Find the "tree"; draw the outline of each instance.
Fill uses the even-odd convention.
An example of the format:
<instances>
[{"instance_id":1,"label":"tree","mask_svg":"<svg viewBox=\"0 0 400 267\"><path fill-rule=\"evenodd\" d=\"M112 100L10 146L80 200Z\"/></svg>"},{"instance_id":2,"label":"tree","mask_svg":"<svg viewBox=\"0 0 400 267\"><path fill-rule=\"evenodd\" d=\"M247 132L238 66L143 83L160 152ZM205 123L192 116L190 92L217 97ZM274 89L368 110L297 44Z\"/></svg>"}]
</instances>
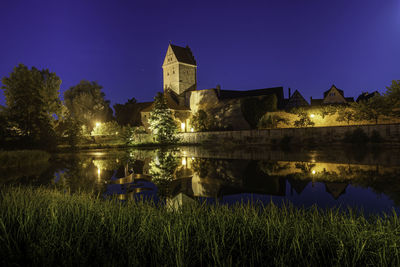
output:
<instances>
[{"instance_id":1,"label":"tree","mask_svg":"<svg viewBox=\"0 0 400 267\"><path fill-rule=\"evenodd\" d=\"M316 113L320 115L324 120L325 116L332 115L336 113L337 109L338 108L332 105L321 105L323 106L319 107L317 112Z\"/></svg>"},{"instance_id":2,"label":"tree","mask_svg":"<svg viewBox=\"0 0 400 267\"><path fill-rule=\"evenodd\" d=\"M209 121L207 113L203 110L200 109L200 110L193 115L192 120L192 125L196 131L204 131L209 130L210 126L210 121Z\"/></svg>"},{"instance_id":3,"label":"tree","mask_svg":"<svg viewBox=\"0 0 400 267\"><path fill-rule=\"evenodd\" d=\"M91 133L92 136L97 135L101 135L108 136L117 135L121 133L121 128L116 121L109 121L111 122L100 123L94 127L94 128Z\"/></svg>"},{"instance_id":4,"label":"tree","mask_svg":"<svg viewBox=\"0 0 400 267\"><path fill-rule=\"evenodd\" d=\"M259 129L270 128L276 128L281 122L285 124L289 123L288 122L288 120L279 116L274 114L269 114L267 113L263 115L259 121L257 126Z\"/></svg>"},{"instance_id":5,"label":"tree","mask_svg":"<svg viewBox=\"0 0 400 267\"><path fill-rule=\"evenodd\" d=\"M315 125L315 124L310 118L308 114L304 108L300 108L293 110L297 115L298 115L299 119L295 121L294 122L294 126L297 127L306 127Z\"/></svg>"},{"instance_id":6,"label":"tree","mask_svg":"<svg viewBox=\"0 0 400 267\"><path fill-rule=\"evenodd\" d=\"M277 111L277 98L275 94L271 95L260 97L251 97L245 98L241 100L241 109L244 117L251 127L252 128L256 128L259 121L262 116L267 112Z\"/></svg>"},{"instance_id":7,"label":"tree","mask_svg":"<svg viewBox=\"0 0 400 267\"><path fill-rule=\"evenodd\" d=\"M112 120L113 116L112 115L113 113L108 100L105 100L105 94L101 91L103 87L95 82L91 82L83 80L78 85L70 87L69 89L64 92L64 100L67 107L72 117L79 123L88 127L89 130L93 129L97 121L98 122L106 122Z\"/></svg>"},{"instance_id":8,"label":"tree","mask_svg":"<svg viewBox=\"0 0 400 267\"><path fill-rule=\"evenodd\" d=\"M141 124L141 116L140 112L142 108L141 103L137 103L137 101L135 98L131 98L124 104L115 104L113 107L115 111L115 116L117 123L123 126L129 125L132 126L140 126Z\"/></svg>"},{"instance_id":9,"label":"tree","mask_svg":"<svg viewBox=\"0 0 400 267\"><path fill-rule=\"evenodd\" d=\"M338 115L336 119L339 122L343 121L347 122L348 126L350 123L350 122L355 120L355 113L353 109L349 107L343 106L338 109Z\"/></svg>"},{"instance_id":10,"label":"tree","mask_svg":"<svg viewBox=\"0 0 400 267\"><path fill-rule=\"evenodd\" d=\"M177 125L173 119L171 110L168 108L165 97L162 93L158 93L154 99L154 107L150 114L148 121L150 125L149 128L155 137L157 142L163 143L174 142L178 140L176 134L178 130Z\"/></svg>"},{"instance_id":11,"label":"tree","mask_svg":"<svg viewBox=\"0 0 400 267\"><path fill-rule=\"evenodd\" d=\"M54 144L55 140L54 124L61 110L61 102L59 98L59 92L61 81L59 77L54 73L49 71L48 69L40 70L34 67L30 69L23 64L19 64L8 77L2 79L4 93L7 105L5 109L9 120L19 131L22 136L26 138L29 143L40 144L45 145Z\"/></svg>"},{"instance_id":12,"label":"tree","mask_svg":"<svg viewBox=\"0 0 400 267\"><path fill-rule=\"evenodd\" d=\"M400 80L394 80L393 79L391 87L387 87L387 91L385 95L386 102L388 106L389 112L388 116L389 115L397 117L400 117Z\"/></svg>"},{"instance_id":13,"label":"tree","mask_svg":"<svg viewBox=\"0 0 400 267\"><path fill-rule=\"evenodd\" d=\"M375 96L365 101L361 101L358 103L354 103L350 106L354 109L355 114L354 116L355 120L361 120L374 121L377 125L379 118L383 115L388 115L389 111L389 107L384 97L380 95L375 95Z\"/></svg>"}]
</instances>

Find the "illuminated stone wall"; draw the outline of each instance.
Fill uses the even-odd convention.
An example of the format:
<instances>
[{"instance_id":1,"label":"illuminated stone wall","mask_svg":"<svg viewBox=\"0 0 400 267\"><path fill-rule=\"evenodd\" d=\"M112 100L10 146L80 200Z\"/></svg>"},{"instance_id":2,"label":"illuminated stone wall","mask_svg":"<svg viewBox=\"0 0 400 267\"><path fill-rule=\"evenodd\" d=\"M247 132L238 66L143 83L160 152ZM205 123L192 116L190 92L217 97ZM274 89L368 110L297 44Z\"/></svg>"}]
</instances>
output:
<instances>
[{"instance_id":1,"label":"illuminated stone wall","mask_svg":"<svg viewBox=\"0 0 400 267\"><path fill-rule=\"evenodd\" d=\"M284 136L288 136L292 137L292 143L301 143L311 139L315 142L320 144L333 143L341 143L347 131L353 131L358 128L362 128L369 137L375 129L386 142L387 143L400 144L400 124L381 124L379 125L340 126L330 127L319 127L297 128L284 128L276 129L254 130L230 131L201 132L195 133L184 133L180 134L181 140L187 143L202 143L227 141L238 144L271 144L279 142Z\"/></svg>"}]
</instances>

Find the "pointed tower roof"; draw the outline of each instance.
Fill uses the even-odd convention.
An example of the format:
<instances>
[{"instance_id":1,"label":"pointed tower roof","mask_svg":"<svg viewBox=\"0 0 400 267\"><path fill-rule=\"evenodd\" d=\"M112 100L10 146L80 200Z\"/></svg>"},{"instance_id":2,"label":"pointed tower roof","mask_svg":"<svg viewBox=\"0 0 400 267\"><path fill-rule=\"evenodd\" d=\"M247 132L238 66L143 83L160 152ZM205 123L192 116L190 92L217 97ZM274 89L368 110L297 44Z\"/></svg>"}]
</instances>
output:
<instances>
[{"instance_id":1,"label":"pointed tower roof","mask_svg":"<svg viewBox=\"0 0 400 267\"><path fill-rule=\"evenodd\" d=\"M197 66L196 65L196 61L189 46L183 47L178 46L171 44L170 45L170 46L176 57L178 61L179 62Z\"/></svg>"}]
</instances>

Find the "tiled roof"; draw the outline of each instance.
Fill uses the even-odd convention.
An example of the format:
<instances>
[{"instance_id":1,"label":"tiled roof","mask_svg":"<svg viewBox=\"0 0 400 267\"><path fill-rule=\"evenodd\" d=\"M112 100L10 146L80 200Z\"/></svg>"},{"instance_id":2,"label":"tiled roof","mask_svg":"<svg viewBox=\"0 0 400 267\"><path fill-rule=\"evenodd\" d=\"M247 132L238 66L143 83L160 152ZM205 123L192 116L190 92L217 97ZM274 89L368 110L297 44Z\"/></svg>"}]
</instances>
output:
<instances>
[{"instance_id":1,"label":"tiled roof","mask_svg":"<svg viewBox=\"0 0 400 267\"><path fill-rule=\"evenodd\" d=\"M165 96L168 108L174 110L190 110L190 108L183 105L179 104L178 96L175 95L174 92L170 91L171 92L164 92L164 96ZM146 103L150 103L147 107L140 111L143 112L148 112L152 111L154 106L154 102L148 102Z\"/></svg>"},{"instance_id":2,"label":"tiled roof","mask_svg":"<svg viewBox=\"0 0 400 267\"><path fill-rule=\"evenodd\" d=\"M196 62L191 50L188 46L184 47L177 46L172 44L170 44L171 47L179 63L180 62L185 63L193 65L196 65Z\"/></svg>"},{"instance_id":3,"label":"tiled roof","mask_svg":"<svg viewBox=\"0 0 400 267\"><path fill-rule=\"evenodd\" d=\"M283 87L273 87L275 88L271 88L259 89L242 91L230 90L225 90L213 89L215 90L219 100L223 100L241 98L250 97L265 96L275 94L277 98L277 104L278 108L282 108L284 104L283 89Z\"/></svg>"}]
</instances>

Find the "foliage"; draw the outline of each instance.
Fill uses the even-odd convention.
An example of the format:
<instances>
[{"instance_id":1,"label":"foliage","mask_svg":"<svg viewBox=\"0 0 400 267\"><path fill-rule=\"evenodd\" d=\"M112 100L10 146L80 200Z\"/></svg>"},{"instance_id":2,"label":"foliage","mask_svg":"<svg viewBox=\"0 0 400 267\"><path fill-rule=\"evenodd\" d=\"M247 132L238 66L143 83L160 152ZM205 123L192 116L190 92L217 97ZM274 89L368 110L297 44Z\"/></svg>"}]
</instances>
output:
<instances>
[{"instance_id":1,"label":"foliage","mask_svg":"<svg viewBox=\"0 0 400 267\"><path fill-rule=\"evenodd\" d=\"M176 135L178 131L178 128L172 116L172 112L168 107L164 96L162 93L158 93L154 100L154 107L150 114L148 121L150 125L149 128L154 136L157 142L162 143L167 143L176 142L178 139Z\"/></svg>"},{"instance_id":2,"label":"foliage","mask_svg":"<svg viewBox=\"0 0 400 267\"><path fill-rule=\"evenodd\" d=\"M353 131L348 131L345 133L344 142L353 144L362 145L368 143L369 139L368 135L366 134L364 130L360 128L357 128Z\"/></svg>"},{"instance_id":3,"label":"foliage","mask_svg":"<svg viewBox=\"0 0 400 267\"><path fill-rule=\"evenodd\" d=\"M288 124L289 122L288 120L275 114L269 114L267 113L262 116L257 125L258 130L259 129L270 128L276 128L279 124L280 123Z\"/></svg>"},{"instance_id":4,"label":"foliage","mask_svg":"<svg viewBox=\"0 0 400 267\"><path fill-rule=\"evenodd\" d=\"M96 122L106 122L111 120L113 112L109 105L110 105L110 102L104 99L105 95L102 91L102 87L96 82L91 82L83 80L75 86L70 87L69 89L64 92L64 98L65 104L68 109L70 114L74 120L76 120L79 124L87 126L89 130L92 130Z\"/></svg>"},{"instance_id":5,"label":"foliage","mask_svg":"<svg viewBox=\"0 0 400 267\"><path fill-rule=\"evenodd\" d=\"M149 168L150 166L149 172L152 176L152 180L157 186L159 191L159 195L163 197L169 195L168 187L173 178L174 173L178 165L177 157L173 156L174 151L166 151L158 150L153 160L149 164Z\"/></svg>"},{"instance_id":6,"label":"foliage","mask_svg":"<svg viewBox=\"0 0 400 267\"><path fill-rule=\"evenodd\" d=\"M355 113L353 109L349 107L343 106L339 108L338 109L338 115L336 120L339 122L343 121L347 122L348 126L350 123L350 122L355 120Z\"/></svg>"},{"instance_id":7,"label":"foliage","mask_svg":"<svg viewBox=\"0 0 400 267\"><path fill-rule=\"evenodd\" d=\"M297 127L303 127L314 126L315 124L310 118L307 111L304 108L300 107L301 108L294 109L293 112L298 115L299 119L295 121L294 122L294 126Z\"/></svg>"},{"instance_id":8,"label":"foliage","mask_svg":"<svg viewBox=\"0 0 400 267\"><path fill-rule=\"evenodd\" d=\"M334 115L337 111L338 108L336 106L332 105L321 105L318 109L316 113L319 114L324 120L325 116L329 116Z\"/></svg>"},{"instance_id":9,"label":"foliage","mask_svg":"<svg viewBox=\"0 0 400 267\"><path fill-rule=\"evenodd\" d=\"M116 121L110 121L108 122L100 123L94 127L94 128L91 133L92 136L98 136L96 135L107 136L115 136L121 133L121 128Z\"/></svg>"},{"instance_id":10,"label":"foliage","mask_svg":"<svg viewBox=\"0 0 400 267\"><path fill-rule=\"evenodd\" d=\"M391 87L387 87L387 90L385 96L387 103L389 111L389 115L397 117L397 118L400 117L400 80L394 80L393 79Z\"/></svg>"},{"instance_id":11,"label":"foliage","mask_svg":"<svg viewBox=\"0 0 400 267\"><path fill-rule=\"evenodd\" d=\"M251 97L245 98L241 100L241 107L242 113L244 117L249 124L253 129L256 128L258 123L263 115L267 112L277 111L277 98L275 94L271 95L259 97Z\"/></svg>"},{"instance_id":12,"label":"foliage","mask_svg":"<svg viewBox=\"0 0 400 267\"><path fill-rule=\"evenodd\" d=\"M19 64L8 77L2 79L4 93L7 105L5 109L8 119L19 131L21 135L27 138L27 142L49 147L55 142L55 138L54 125L57 117L60 113L61 107L61 102L59 98L59 92L61 81L59 77L54 73L47 69L39 70L33 66L30 70L24 64Z\"/></svg>"},{"instance_id":13,"label":"foliage","mask_svg":"<svg viewBox=\"0 0 400 267\"><path fill-rule=\"evenodd\" d=\"M122 128L122 136L121 136L127 145L132 145L140 143L138 139L139 139L139 135L142 135L147 133L144 127L145 126L130 127L129 125Z\"/></svg>"},{"instance_id":14,"label":"foliage","mask_svg":"<svg viewBox=\"0 0 400 267\"><path fill-rule=\"evenodd\" d=\"M388 106L386 100L383 96L379 95L376 95L371 98L365 101L361 101L357 103L352 103L351 107L353 108L354 112L354 116L355 120L362 121L360 120L374 121L377 125L378 123L379 118L380 118L384 115L388 115L389 113Z\"/></svg>"},{"instance_id":15,"label":"foliage","mask_svg":"<svg viewBox=\"0 0 400 267\"><path fill-rule=\"evenodd\" d=\"M352 209L341 211L337 209L296 208L291 205L276 206L272 203L264 206L245 203L234 205L196 205L181 209L179 212L172 212L163 206L141 201L118 202L114 201L104 201L101 196L94 196L83 193L72 195L48 189L18 188L7 187L0 190L0 263L4 266L76 266L81 265L106 266L203 266L228 266L235 265L260 266L268 264L275 266L399 266L400 222L396 213L378 217L367 217Z\"/></svg>"},{"instance_id":16,"label":"foliage","mask_svg":"<svg viewBox=\"0 0 400 267\"><path fill-rule=\"evenodd\" d=\"M124 104L116 104L113 106L115 111L115 116L117 123L124 126L128 125L133 126L140 126L141 124L141 115L140 113L141 107L140 105L135 98L131 98Z\"/></svg>"},{"instance_id":17,"label":"foliage","mask_svg":"<svg viewBox=\"0 0 400 267\"><path fill-rule=\"evenodd\" d=\"M207 114L204 110L201 109L193 115L192 120L192 125L196 131L205 131L210 130L211 126L211 122Z\"/></svg>"}]
</instances>

